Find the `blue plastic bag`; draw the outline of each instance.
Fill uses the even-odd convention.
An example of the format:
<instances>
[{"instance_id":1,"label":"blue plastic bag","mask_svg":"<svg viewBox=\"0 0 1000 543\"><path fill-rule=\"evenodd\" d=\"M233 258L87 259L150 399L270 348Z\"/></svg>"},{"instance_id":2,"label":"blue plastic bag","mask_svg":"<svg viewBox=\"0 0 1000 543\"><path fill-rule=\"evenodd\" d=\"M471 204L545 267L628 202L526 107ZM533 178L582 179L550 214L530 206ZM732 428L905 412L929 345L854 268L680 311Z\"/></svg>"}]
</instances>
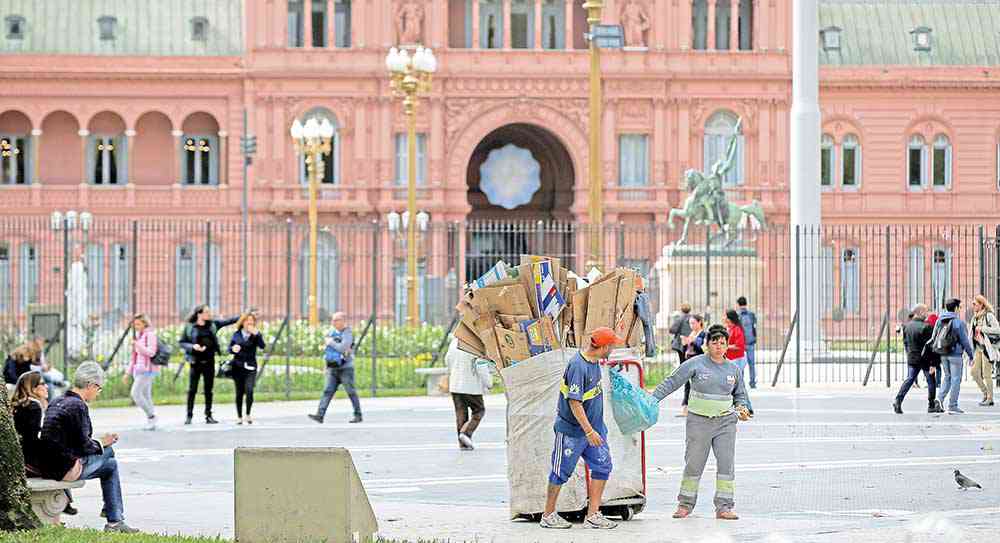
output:
<instances>
[{"instance_id":1,"label":"blue plastic bag","mask_svg":"<svg viewBox=\"0 0 1000 543\"><path fill-rule=\"evenodd\" d=\"M623 434L630 434L643 431L653 426L658 421L659 406L655 397L633 384L617 370L610 370L612 410L614 418Z\"/></svg>"}]
</instances>

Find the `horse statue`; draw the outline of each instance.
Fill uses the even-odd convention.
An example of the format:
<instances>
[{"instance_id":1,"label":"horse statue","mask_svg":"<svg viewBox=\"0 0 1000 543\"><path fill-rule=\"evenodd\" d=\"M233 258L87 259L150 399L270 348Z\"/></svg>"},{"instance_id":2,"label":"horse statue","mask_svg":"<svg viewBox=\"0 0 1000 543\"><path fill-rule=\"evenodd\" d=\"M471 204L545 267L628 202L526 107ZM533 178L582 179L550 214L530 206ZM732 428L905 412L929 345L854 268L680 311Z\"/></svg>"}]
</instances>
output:
<instances>
[{"instance_id":1,"label":"horse statue","mask_svg":"<svg viewBox=\"0 0 1000 543\"><path fill-rule=\"evenodd\" d=\"M729 246L741 239L741 232L749 226L754 230L759 230L766 225L765 215L759 202L755 200L745 205L738 205L728 201L723 188L722 180L732 167L734 162L742 119L739 119L729 141L725 155L715 162L710 172L699 172L695 170L685 171L686 189L691 193L685 200L682 208L669 210L668 225L673 230L675 217L684 219L682 234L675 244L679 246L687 243L687 237L690 225L717 226L721 235L725 235L725 245Z\"/></svg>"}]
</instances>

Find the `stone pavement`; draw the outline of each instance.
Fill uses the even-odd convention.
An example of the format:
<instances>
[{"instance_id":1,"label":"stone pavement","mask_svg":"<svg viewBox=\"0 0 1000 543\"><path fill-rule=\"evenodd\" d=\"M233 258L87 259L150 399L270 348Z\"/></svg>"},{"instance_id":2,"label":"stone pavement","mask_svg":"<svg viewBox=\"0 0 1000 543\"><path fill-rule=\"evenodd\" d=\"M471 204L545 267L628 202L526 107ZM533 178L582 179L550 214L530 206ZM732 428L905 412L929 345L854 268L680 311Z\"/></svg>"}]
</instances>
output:
<instances>
[{"instance_id":1,"label":"stone pavement","mask_svg":"<svg viewBox=\"0 0 1000 543\"><path fill-rule=\"evenodd\" d=\"M500 542L641 541L729 542L840 541L984 541L1000 528L1000 408L978 408L974 384L966 383L963 398L964 416L927 415L921 389L910 392L902 417L890 413L891 394L883 385L761 389L753 391L757 419L739 427L737 450L737 510L743 518L727 524L713 519L714 464L712 459L702 480L700 502L691 519L671 520L683 462L684 419L675 418L680 398L676 393L663 408L660 423L647 434L647 509L612 532L597 532L578 525L567 531L543 531L532 523L508 521L503 396L487 397L487 416L476 435L477 451L461 452L454 441L453 413L449 397L363 399L364 424L347 425L350 409L347 400L335 400L322 427L304 417L316 407L314 402L269 403L255 406L256 424L248 428L234 425L234 408L226 404L215 409L223 424L183 426L183 407L160 408L163 429L154 433L139 430L143 418L137 409L98 409L93 412L96 432L119 431L123 436L116 449L122 468L127 521L151 532L233 536L232 449L237 446L343 446L350 449L378 517L382 537ZM101 527L99 485L91 483L76 494L80 516L66 518L68 525ZM956 468L983 484L985 491L957 491L951 475Z\"/></svg>"}]
</instances>

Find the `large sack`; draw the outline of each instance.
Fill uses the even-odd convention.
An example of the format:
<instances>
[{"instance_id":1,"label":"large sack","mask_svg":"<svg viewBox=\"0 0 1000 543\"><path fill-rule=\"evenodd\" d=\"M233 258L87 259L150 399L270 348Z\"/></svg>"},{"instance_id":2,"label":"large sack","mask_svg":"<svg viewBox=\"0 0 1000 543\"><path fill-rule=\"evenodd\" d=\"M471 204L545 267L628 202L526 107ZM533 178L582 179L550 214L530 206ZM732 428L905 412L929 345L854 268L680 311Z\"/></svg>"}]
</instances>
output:
<instances>
[{"instance_id":1,"label":"large sack","mask_svg":"<svg viewBox=\"0 0 1000 543\"><path fill-rule=\"evenodd\" d=\"M612 409L613 415L619 429L622 433L628 435L644 431L654 425L658 421L659 407L655 397L631 382L627 377L617 370L610 370Z\"/></svg>"}]
</instances>

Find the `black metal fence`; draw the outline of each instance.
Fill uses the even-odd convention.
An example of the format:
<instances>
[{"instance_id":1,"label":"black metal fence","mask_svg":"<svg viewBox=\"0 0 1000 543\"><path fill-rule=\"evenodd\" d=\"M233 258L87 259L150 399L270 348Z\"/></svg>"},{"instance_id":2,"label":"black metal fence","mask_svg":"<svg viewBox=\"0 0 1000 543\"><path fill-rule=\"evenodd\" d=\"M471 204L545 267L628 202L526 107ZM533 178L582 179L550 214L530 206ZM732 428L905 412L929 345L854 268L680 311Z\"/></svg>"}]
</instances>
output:
<instances>
[{"instance_id":1,"label":"black metal fence","mask_svg":"<svg viewBox=\"0 0 1000 543\"><path fill-rule=\"evenodd\" d=\"M968 300L978 292L995 301L1000 293L1000 250L997 225L838 225L795 231L781 225L739 231L739 240L707 239L704 227L692 229L685 245L676 245L680 232L664 224L613 225L601 229L601 265L636 267L647 280L660 354L649 363L655 379L669 370L674 359L667 330L678 308L685 302L717 323L740 295L746 297L759 322L757 350L758 381L768 383L893 381L901 379L906 367L897 326L917 301L939 309L948 297ZM272 353L285 365L286 391L297 385L291 377L318 348L317 335L299 322L308 315L309 253L307 224L288 222L252 223L246 231L248 251L243 255L242 225L237 221L141 220L97 218L86 226L46 218L0 218L0 347L5 353L28 333L51 338L49 359L58 365L92 357L119 365L125 356L107 361L135 312L147 313L157 328L177 328L195 304L207 303L220 314L233 314L248 306L256 309L280 339ZM318 247L318 304L323 322L335 311L345 311L358 332L369 327L365 357L370 389L421 386L414 369L431 363L453 318L461 284L486 272L499 258L516 265L522 254L548 254L584 276L590 230L584 225L553 223L433 223L417 234L419 312L424 325L419 333L405 330L407 233L375 223L321 225ZM799 348L787 348L796 307L811 302L820 307ZM792 295L796 276L810 279L798 305Z\"/></svg>"}]
</instances>

